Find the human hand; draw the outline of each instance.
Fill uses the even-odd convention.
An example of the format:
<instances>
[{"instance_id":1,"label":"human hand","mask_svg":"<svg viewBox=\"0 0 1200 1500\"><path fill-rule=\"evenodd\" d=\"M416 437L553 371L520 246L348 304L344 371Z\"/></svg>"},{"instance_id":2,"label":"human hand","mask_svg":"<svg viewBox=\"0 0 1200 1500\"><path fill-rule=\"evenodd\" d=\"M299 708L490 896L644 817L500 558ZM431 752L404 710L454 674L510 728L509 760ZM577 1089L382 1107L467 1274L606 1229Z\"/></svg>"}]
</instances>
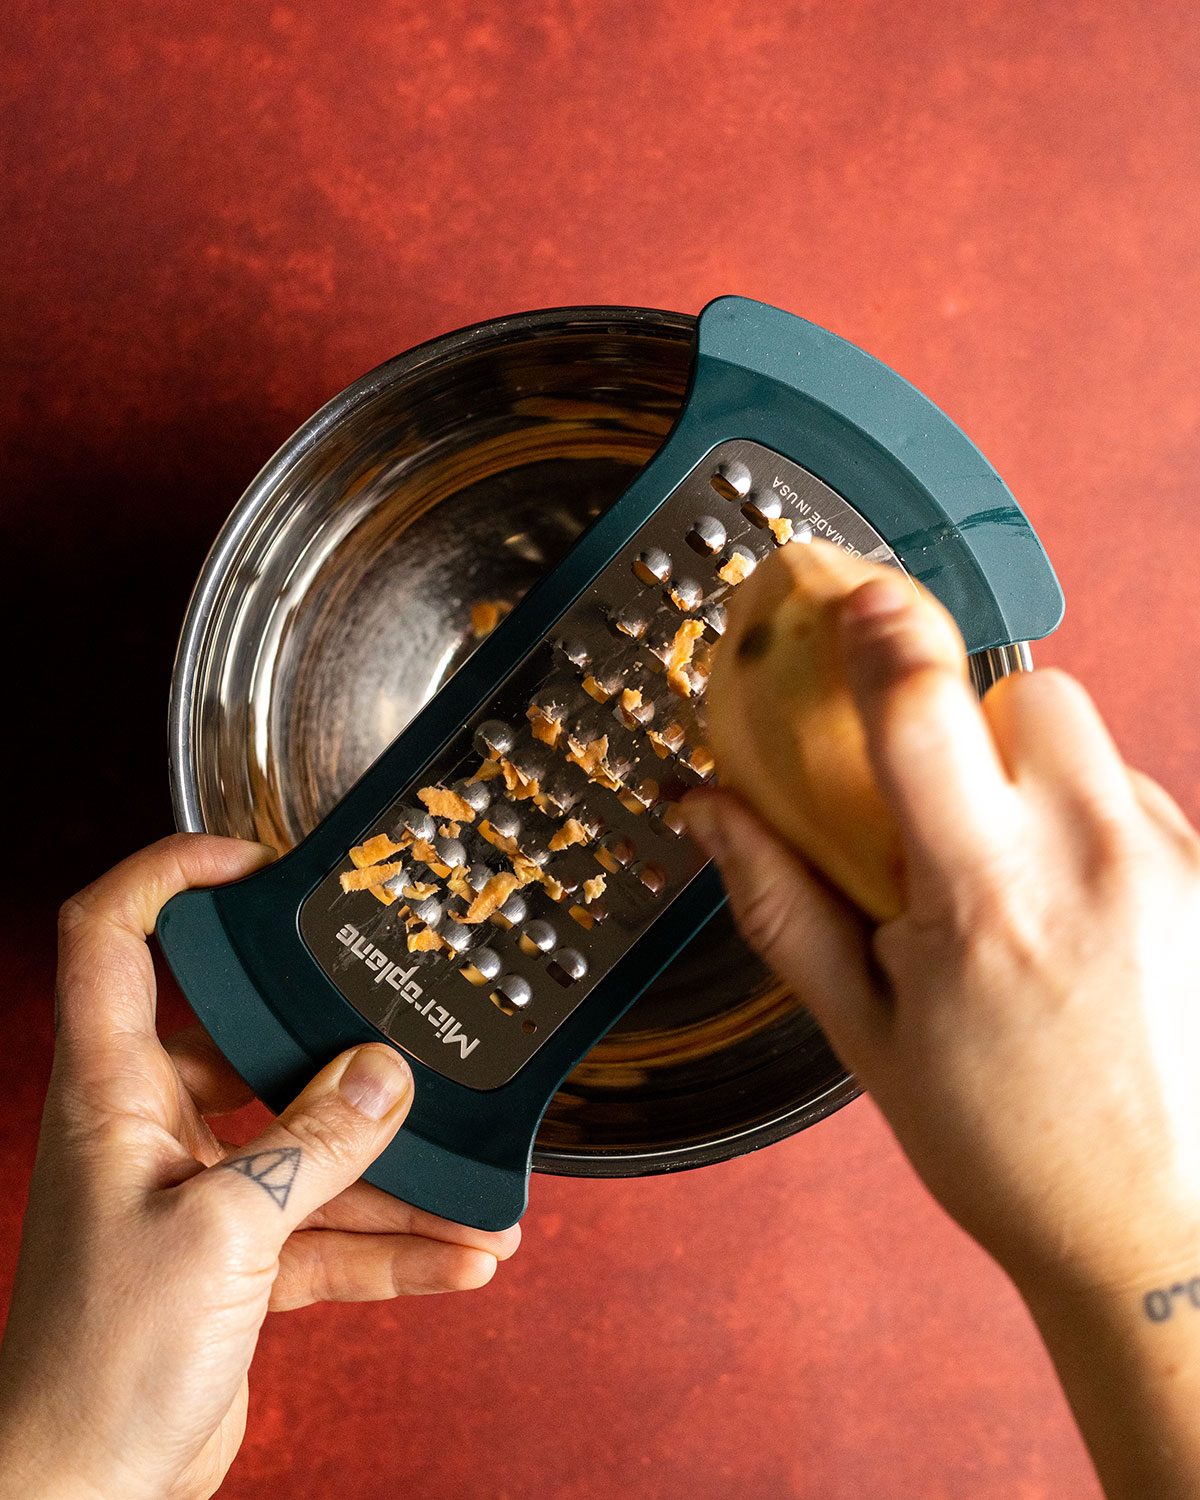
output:
<instances>
[{"instance_id":1,"label":"human hand","mask_svg":"<svg viewBox=\"0 0 1200 1500\"><path fill-rule=\"evenodd\" d=\"M243 1439L248 1391L247 1371L266 1312L327 1300L363 1300L482 1287L520 1242L519 1228L493 1234L456 1225L404 1204L357 1179L402 1126L412 1101L412 1074L396 1048L370 1043L331 1061L254 1143L231 1148L218 1141L204 1116L234 1109L251 1095L199 1027L160 1043L155 1032L155 973L146 940L166 899L189 886L218 884L249 875L272 854L261 846L208 836L174 836L131 856L66 904L61 912L56 1045L8 1324L0 1354L0 1466L5 1500L31 1495L111 1500L192 1500L215 1492Z\"/></svg>"},{"instance_id":2,"label":"human hand","mask_svg":"<svg viewBox=\"0 0 1200 1500\"><path fill-rule=\"evenodd\" d=\"M809 1006L838 1053L871 1093L924 1182L955 1219L1000 1262L1028 1296L1059 1288L1144 1287L1195 1274L1200 1249L1200 990L1192 943L1200 918L1200 839L1175 801L1155 781L1125 765L1086 690L1055 668L1007 676L979 703L954 666L949 643L905 584L898 613L854 623L845 609L841 642L876 779L902 830L907 911L878 928L727 791L698 792L684 803L693 830L719 864L742 932ZM873 581L849 597L857 604L882 587Z\"/></svg>"}]
</instances>

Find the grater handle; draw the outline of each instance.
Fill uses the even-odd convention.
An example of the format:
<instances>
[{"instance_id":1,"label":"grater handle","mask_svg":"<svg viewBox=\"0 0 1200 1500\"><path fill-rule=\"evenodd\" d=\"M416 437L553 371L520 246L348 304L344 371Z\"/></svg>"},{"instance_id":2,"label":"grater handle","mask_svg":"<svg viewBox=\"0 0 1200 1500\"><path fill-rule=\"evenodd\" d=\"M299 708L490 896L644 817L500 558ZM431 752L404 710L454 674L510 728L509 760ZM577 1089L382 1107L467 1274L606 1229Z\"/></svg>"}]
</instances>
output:
<instances>
[{"instance_id":1,"label":"grater handle","mask_svg":"<svg viewBox=\"0 0 1200 1500\"><path fill-rule=\"evenodd\" d=\"M331 1018L338 1027L323 1055L315 1055L302 1044L256 986L238 952L211 890L201 889L179 893L162 909L157 928L158 941L194 1012L232 1066L259 1098L278 1114L334 1055L361 1042L391 1043L335 995ZM495 1231L519 1221L527 1204L528 1161L533 1141L514 1143L511 1163L485 1162L463 1154L423 1133L429 1081L419 1063L407 1058L417 1078L413 1105L401 1131L363 1175L365 1179L396 1197L459 1223ZM245 888L256 876L236 884Z\"/></svg>"}]
</instances>

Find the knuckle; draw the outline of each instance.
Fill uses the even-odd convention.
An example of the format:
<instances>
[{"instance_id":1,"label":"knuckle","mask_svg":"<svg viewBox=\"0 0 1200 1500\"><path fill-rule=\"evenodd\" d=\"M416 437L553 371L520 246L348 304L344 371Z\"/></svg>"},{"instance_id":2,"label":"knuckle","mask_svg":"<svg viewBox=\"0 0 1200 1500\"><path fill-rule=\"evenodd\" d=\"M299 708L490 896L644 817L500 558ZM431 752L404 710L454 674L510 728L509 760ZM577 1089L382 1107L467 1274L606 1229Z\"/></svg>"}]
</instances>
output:
<instances>
[{"instance_id":1,"label":"knuckle","mask_svg":"<svg viewBox=\"0 0 1200 1500\"><path fill-rule=\"evenodd\" d=\"M259 1205L245 1191L245 1180L216 1164L195 1179L197 1190L186 1195L181 1206L181 1232L188 1243L195 1246L212 1270L231 1271L273 1283L278 1270L278 1246L272 1243L266 1250L261 1215L253 1211Z\"/></svg>"},{"instance_id":2,"label":"knuckle","mask_svg":"<svg viewBox=\"0 0 1200 1500\"><path fill-rule=\"evenodd\" d=\"M319 1165L337 1168L349 1165L360 1153L361 1142L358 1133L347 1128L347 1122L342 1111L314 1109L294 1117L287 1122L288 1131L308 1157Z\"/></svg>"},{"instance_id":3,"label":"knuckle","mask_svg":"<svg viewBox=\"0 0 1200 1500\"><path fill-rule=\"evenodd\" d=\"M232 1189L237 1186L232 1175L218 1165L210 1169L206 1176L207 1191L193 1195L190 1210L193 1232L206 1244L228 1244L244 1216L244 1202L238 1202Z\"/></svg>"},{"instance_id":4,"label":"knuckle","mask_svg":"<svg viewBox=\"0 0 1200 1500\"><path fill-rule=\"evenodd\" d=\"M298 1271L286 1258L281 1258L279 1269L271 1288L268 1310L275 1311L290 1311L306 1306L320 1299Z\"/></svg>"},{"instance_id":5,"label":"knuckle","mask_svg":"<svg viewBox=\"0 0 1200 1500\"><path fill-rule=\"evenodd\" d=\"M57 927L60 940L68 938L87 922L91 914L91 904L89 896L89 889L85 889L64 901L58 911Z\"/></svg>"},{"instance_id":6,"label":"knuckle","mask_svg":"<svg viewBox=\"0 0 1200 1500\"><path fill-rule=\"evenodd\" d=\"M737 924L745 941L768 961L781 950L788 927L788 909L786 901L774 885L759 885L735 903L734 912Z\"/></svg>"},{"instance_id":7,"label":"knuckle","mask_svg":"<svg viewBox=\"0 0 1200 1500\"><path fill-rule=\"evenodd\" d=\"M474 1249L464 1249L460 1253L445 1280L449 1290L464 1291L479 1289L490 1282L497 1270L497 1262L490 1254Z\"/></svg>"}]
</instances>

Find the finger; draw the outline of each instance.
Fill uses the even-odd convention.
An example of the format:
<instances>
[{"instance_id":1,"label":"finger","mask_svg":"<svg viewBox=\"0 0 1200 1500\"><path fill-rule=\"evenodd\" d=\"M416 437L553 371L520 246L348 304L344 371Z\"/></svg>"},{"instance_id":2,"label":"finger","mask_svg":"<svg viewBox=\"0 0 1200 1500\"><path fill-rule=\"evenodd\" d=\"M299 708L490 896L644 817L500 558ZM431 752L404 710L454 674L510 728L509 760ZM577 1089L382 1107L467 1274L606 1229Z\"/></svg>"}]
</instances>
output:
<instances>
[{"instance_id":1,"label":"finger","mask_svg":"<svg viewBox=\"0 0 1200 1500\"><path fill-rule=\"evenodd\" d=\"M226 1114L242 1107L254 1098L253 1091L235 1071L202 1025L197 1024L177 1031L164 1040L163 1047L171 1058L183 1084L201 1116Z\"/></svg>"},{"instance_id":2,"label":"finger","mask_svg":"<svg viewBox=\"0 0 1200 1500\"><path fill-rule=\"evenodd\" d=\"M890 995L872 971L869 924L866 918L754 814L740 798L727 791L707 790L691 793L682 803L689 828L717 865L728 893L731 910L741 934L810 1009L842 1060L856 1072L863 1054L878 1045L890 1013Z\"/></svg>"},{"instance_id":3,"label":"finger","mask_svg":"<svg viewBox=\"0 0 1200 1500\"><path fill-rule=\"evenodd\" d=\"M313 1212L355 1182L395 1135L412 1106L412 1073L399 1050L385 1043L368 1043L345 1052L328 1064L266 1130L226 1161L195 1176L181 1188L235 1214L264 1247L279 1244Z\"/></svg>"},{"instance_id":4,"label":"finger","mask_svg":"<svg viewBox=\"0 0 1200 1500\"><path fill-rule=\"evenodd\" d=\"M1200 834L1179 804L1158 782L1139 770L1127 766L1126 770L1137 797L1145 812L1173 834L1194 855L1200 855Z\"/></svg>"},{"instance_id":5,"label":"finger","mask_svg":"<svg viewBox=\"0 0 1200 1500\"><path fill-rule=\"evenodd\" d=\"M367 1182L358 1181L307 1216L300 1227L391 1234L410 1234L488 1251L498 1259L508 1259L521 1244L521 1229L519 1223L503 1231L488 1231L462 1225L435 1215L398 1199Z\"/></svg>"},{"instance_id":6,"label":"finger","mask_svg":"<svg viewBox=\"0 0 1200 1500\"><path fill-rule=\"evenodd\" d=\"M884 578L864 583L843 604L839 619L845 667L864 728L870 765L902 835L909 912L918 920L938 916L951 895L972 891L981 871L1000 863L1019 812L1018 798L968 680L964 666L962 641L952 618L931 596L916 597L904 580ZM895 608L869 615L864 610L894 602Z\"/></svg>"},{"instance_id":7,"label":"finger","mask_svg":"<svg viewBox=\"0 0 1200 1500\"><path fill-rule=\"evenodd\" d=\"M155 990L152 961L145 941L169 897L193 886L223 884L248 875L275 858L274 851L258 844L206 835L174 835L133 854L65 903L59 917L59 963L56 996L57 1039L67 1048L78 1045L90 1051L102 1047L107 1039L122 1032L151 1037L155 1036Z\"/></svg>"},{"instance_id":8,"label":"finger","mask_svg":"<svg viewBox=\"0 0 1200 1500\"><path fill-rule=\"evenodd\" d=\"M1135 810L1137 796L1124 761L1090 694L1077 679L1055 667L1007 675L987 690L980 707L1014 781L1028 785L1038 783L1052 787L1056 797L1069 803L1076 814L1128 816Z\"/></svg>"},{"instance_id":9,"label":"finger","mask_svg":"<svg viewBox=\"0 0 1200 1500\"><path fill-rule=\"evenodd\" d=\"M319 1302L374 1301L397 1297L477 1289L492 1279L497 1268L497 1258L482 1250L409 1235L366 1234L321 1230L305 1230L291 1235L280 1251L279 1269L270 1297L271 1310L288 1310Z\"/></svg>"}]
</instances>

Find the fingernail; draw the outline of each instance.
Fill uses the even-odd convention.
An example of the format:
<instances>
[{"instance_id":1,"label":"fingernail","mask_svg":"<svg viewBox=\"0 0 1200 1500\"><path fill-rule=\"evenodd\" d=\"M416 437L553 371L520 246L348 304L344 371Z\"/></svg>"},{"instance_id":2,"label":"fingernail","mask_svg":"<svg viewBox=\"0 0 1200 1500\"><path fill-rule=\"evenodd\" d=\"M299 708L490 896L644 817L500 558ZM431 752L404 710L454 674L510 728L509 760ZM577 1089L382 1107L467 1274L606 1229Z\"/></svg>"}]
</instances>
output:
<instances>
[{"instance_id":1,"label":"fingernail","mask_svg":"<svg viewBox=\"0 0 1200 1500\"><path fill-rule=\"evenodd\" d=\"M341 1094L352 1107L369 1118L379 1120L402 1100L412 1088L412 1075L407 1063L399 1053L391 1049L385 1051L375 1047L365 1047L356 1052L341 1077L339 1086Z\"/></svg>"},{"instance_id":2,"label":"fingernail","mask_svg":"<svg viewBox=\"0 0 1200 1500\"><path fill-rule=\"evenodd\" d=\"M724 823L708 798L704 796L694 796L685 799L681 804L689 832L702 847L712 860L720 864L727 858L729 848Z\"/></svg>"},{"instance_id":3,"label":"fingernail","mask_svg":"<svg viewBox=\"0 0 1200 1500\"><path fill-rule=\"evenodd\" d=\"M842 619L852 626L857 623L898 613L905 609L914 597L910 586L899 578L876 578L861 586L847 598L842 608Z\"/></svg>"}]
</instances>

